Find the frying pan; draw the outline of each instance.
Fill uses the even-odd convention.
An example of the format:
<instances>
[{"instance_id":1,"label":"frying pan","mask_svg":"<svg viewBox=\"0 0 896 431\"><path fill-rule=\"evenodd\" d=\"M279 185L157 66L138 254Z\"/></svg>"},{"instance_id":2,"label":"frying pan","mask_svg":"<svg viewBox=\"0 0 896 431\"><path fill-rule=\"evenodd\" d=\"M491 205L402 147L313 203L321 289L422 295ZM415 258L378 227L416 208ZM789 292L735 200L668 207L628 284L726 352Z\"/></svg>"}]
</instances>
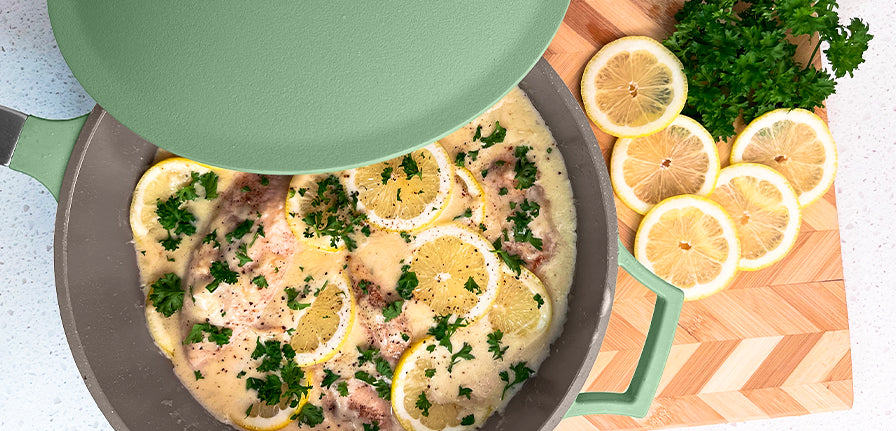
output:
<instances>
[{"instance_id":1,"label":"frying pan","mask_svg":"<svg viewBox=\"0 0 896 431\"><path fill-rule=\"evenodd\" d=\"M134 186L153 159L157 148L122 125L99 105L85 118L60 122L35 119L6 109L0 113L0 162L7 164L14 148L17 154L11 167L39 178L58 198L54 251L58 300L66 335L76 363L93 398L116 430L219 430L222 425L201 406L174 376L169 360L159 353L146 328L137 267L128 220L129 205ZM567 164L577 212L577 262L568 301L569 309L562 333L550 348L550 355L503 412L490 417L483 430L552 430L563 417L587 414L618 414L639 417L646 415L658 385L672 343L684 295L641 266L619 242L613 194L600 148L578 103L550 65L542 58L520 83L548 125ZM610 318L618 264L658 295L644 349L628 389L622 393L579 393L595 360ZM50 149L75 133L83 125L69 157L65 150ZM62 177L61 163L68 160Z\"/></svg>"}]
</instances>

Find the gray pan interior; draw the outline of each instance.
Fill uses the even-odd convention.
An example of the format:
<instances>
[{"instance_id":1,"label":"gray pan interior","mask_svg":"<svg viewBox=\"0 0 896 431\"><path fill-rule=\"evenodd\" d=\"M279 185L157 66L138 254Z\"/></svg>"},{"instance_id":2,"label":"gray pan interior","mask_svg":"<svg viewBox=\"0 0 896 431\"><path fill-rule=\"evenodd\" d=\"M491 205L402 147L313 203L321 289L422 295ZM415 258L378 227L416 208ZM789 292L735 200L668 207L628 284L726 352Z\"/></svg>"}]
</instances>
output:
<instances>
[{"instance_id":1,"label":"gray pan interior","mask_svg":"<svg viewBox=\"0 0 896 431\"><path fill-rule=\"evenodd\" d=\"M176 430L221 430L223 425L205 411L175 377L170 362L156 348L146 328L136 260L128 218L132 189L152 160L157 148L128 130L97 105L84 126L67 167L57 212L55 242L55 264L58 300L65 331L77 365L92 396L115 429L137 431ZM575 198L578 221L577 261L566 324L559 339L551 346L551 353L538 372L511 401L504 414L492 416L484 430L551 430L556 426L580 390L598 352L609 319L617 272L617 223L611 188L600 148L579 105L551 66L542 58L520 84L544 118L557 141L567 164Z\"/></svg>"}]
</instances>

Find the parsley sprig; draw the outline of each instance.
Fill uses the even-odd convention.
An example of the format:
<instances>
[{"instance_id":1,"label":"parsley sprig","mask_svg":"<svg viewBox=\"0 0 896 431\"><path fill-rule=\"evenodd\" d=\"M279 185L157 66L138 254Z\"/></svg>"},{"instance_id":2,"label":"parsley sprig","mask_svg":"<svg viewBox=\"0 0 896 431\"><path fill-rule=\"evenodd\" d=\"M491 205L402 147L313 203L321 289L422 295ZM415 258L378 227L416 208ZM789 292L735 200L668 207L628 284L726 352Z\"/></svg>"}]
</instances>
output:
<instances>
[{"instance_id":1,"label":"parsley sprig","mask_svg":"<svg viewBox=\"0 0 896 431\"><path fill-rule=\"evenodd\" d=\"M534 373L534 371L526 366L526 362L519 362L512 365L509 370L513 372L514 376L513 380L510 380L508 370L503 371L499 373L499 378L506 383L503 389L501 399L503 400L506 394L506 392L516 385L523 383L531 377Z\"/></svg>"},{"instance_id":2,"label":"parsley sprig","mask_svg":"<svg viewBox=\"0 0 896 431\"><path fill-rule=\"evenodd\" d=\"M181 285L181 278L174 273L167 273L151 284L151 292L148 298L153 304L157 311L166 317L169 317L182 308L184 296L185 292Z\"/></svg>"},{"instance_id":3,"label":"parsley sprig","mask_svg":"<svg viewBox=\"0 0 896 431\"><path fill-rule=\"evenodd\" d=\"M508 350L509 346L501 346L502 339L504 334L501 330L495 330L495 331L487 335L487 343L489 347L488 350L493 355L493 359L498 360L503 360L503 357L507 350Z\"/></svg>"},{"instance_id":4,"label":"parsley sprig","mask_svg":"<svg viewBox=\"0 0 896 431\"><path fill-rule=\"evenodd\" d=\"M206 322L204 323L195 323L192 327L189 333L183 342L183 345L201 342L205 340L207 335L208 341L213 342L219 346L222 346L229 343L232 332L232 328L220 327Z\"/></svg>"},{"instance_id":5,"label":"parsley sprig","mask_svg":"<svg viewBox=\"0 0 896 431\"><path fill-rule=\"evenodd\" d=\"M518 210L505 219L513 224L512 234L515 242L528 242L539 251L542 250L543 242L541 238L535 237L533 232L530 227L530 223L539 216L540 206L537 202L529 202L527 198L522 203L517 206Z\"/></svg>"},{"instance_id":6,"label":"parsley sprig","mask_svg":"<svg viewBox=\"0 0 896 431\"><path fill-rule=\"evenodd\" d=\"M698 120L717 138L726 138L735 135L734 122L740 114L746 124L765 112L779 108L811 108L823 106L823 101L834 92L835 80L828 71L817 69L813 66L796 64L794 57L797 47L787 36L813 35L817 32L819 40L812 54L813 59L823 44L827 45L825 53L836 78L852 74L859 65L871 39L868 25L857 18L852 18L847 25L840 24L836 0L757 0L745 3L734 0L721 0L709 2L689 0L675 16L678 22L675 32L663 42L683 63L688 80L688 95L686 107L682 113Z\"/></svg>"}]
</instances>

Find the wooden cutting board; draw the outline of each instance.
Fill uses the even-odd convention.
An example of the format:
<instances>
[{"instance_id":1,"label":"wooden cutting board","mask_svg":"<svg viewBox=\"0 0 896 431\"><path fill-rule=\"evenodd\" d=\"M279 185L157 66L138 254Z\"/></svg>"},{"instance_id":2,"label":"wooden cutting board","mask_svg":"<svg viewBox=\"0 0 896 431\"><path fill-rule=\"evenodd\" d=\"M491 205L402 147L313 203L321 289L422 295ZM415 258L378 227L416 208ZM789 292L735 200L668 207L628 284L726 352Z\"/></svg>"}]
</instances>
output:
<instances>
[{"instance_id":1,"label":"wooden cutting board","mask_svg":"<svg viewBox=\"0 0 896 431\"><path fill-rule=\"evenodd\" d=\"M653 405L645 418L637 419L622 416L600 415L566 419L558 426L557 431L639 430L753 420L851 408L853 400L851 357L835 194L833 188L821 199L804 210L801 232L792 252L782 261L761 271L740 273L729 288L708 298L684 304L671 353ZM683 0L573 0L564 21L545 56L578 98L580 94L580 80L585 64L603 44L625 35L645 35L661 40L674 30L674 16ZM653 309L654 295L620 270L611 319L599 354L583 391L624 391L635 369ZM630 249L641 217L616 198L620 236ZM607 161L615 139L592 125ZM719 144L724 168L731 150L728 143ZM809 43L797 54L807 58L812 48Z\"/></svg>"}]
</instances>

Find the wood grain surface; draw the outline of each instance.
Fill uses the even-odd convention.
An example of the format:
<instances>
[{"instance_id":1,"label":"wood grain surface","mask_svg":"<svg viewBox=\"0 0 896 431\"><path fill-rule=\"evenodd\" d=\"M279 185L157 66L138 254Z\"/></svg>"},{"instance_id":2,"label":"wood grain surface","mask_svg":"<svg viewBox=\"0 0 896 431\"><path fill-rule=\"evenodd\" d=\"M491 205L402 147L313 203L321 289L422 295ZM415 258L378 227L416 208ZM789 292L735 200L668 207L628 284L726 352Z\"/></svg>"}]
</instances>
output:
<instances>
[{"instance_id":1,"label":"wood grain surface","mask_svg":"<svg viewBox=\"0 0 896 431\"><path fill-rule=\"evenodd\" d=\"M761 271L740 273L729 288L708 298L685 303L671 352L657 395L647 416L639 419L612 415L597 415L566 419L558 426L557 431L638 430L743 421L848 409L854 401L848 323L834 188L804 211L801 232L792 252L782 261ZM580 98L580 80L584 66L603 44L625 35L645 35L661 40L674 30L674 13L681 7L682 0L573 0L564 21L544 56L563 78L573 94ZM583 391L624 391L632 377L651 317L655 295L620 270L611 320L599 354ZM641 217L616 198L620 236L630 249ZM607 161L615 139L592 125ZM726 167L731 145L719 143L722 166ZM803 62L812 50L810 46L797 51Z\"/></svg>"}]
</instances>

